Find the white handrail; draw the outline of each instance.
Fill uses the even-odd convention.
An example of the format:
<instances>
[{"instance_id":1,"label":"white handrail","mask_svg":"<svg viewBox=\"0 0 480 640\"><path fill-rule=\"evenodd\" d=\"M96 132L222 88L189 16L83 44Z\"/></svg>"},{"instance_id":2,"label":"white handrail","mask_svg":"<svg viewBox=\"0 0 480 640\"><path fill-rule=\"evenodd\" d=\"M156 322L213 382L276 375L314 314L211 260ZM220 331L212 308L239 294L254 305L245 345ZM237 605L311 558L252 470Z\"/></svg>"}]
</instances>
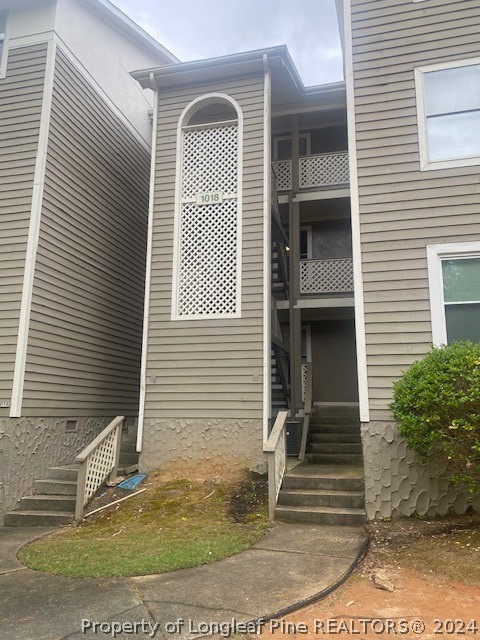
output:
<instances>
[{"instance_id":1,"label":"white handrail","mask_svg":"<svg viewBox=\"0 0 480 640\"><path fill-rule=\"evenodd\" d=\"M286 420L288 415L288 411L280 411L277 415L273 428L267 441L264 446L264 452L267 453L268 461L268 489L269 517L273 519L280 490L286 468L286 456L287 452L286 441Z\"/></svg>"},{"instance_id":2,"label":"white handrail","mask_svg":"<svg viewBox=\"0 0 480 640\"><path fill-rule=\"evenodd\" d=\"M113 478L117 475L121 441L122 429L124 416L117 416L102 432L77 455L75 460L80 464L77 480L77 488L75 518L80 519L88 502L108 477Z\"/></svg>"}]
</instances>

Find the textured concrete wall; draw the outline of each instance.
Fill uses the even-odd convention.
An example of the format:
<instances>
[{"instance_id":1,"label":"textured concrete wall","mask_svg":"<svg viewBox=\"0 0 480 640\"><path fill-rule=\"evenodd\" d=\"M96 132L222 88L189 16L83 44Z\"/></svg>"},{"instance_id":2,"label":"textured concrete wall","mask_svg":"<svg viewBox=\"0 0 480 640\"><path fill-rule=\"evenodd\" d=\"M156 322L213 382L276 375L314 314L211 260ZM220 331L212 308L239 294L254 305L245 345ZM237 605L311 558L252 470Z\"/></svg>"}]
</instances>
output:
<instances>
[{"instance_id":1,"label":"textured concrete wall","mask_svg":"<svg viewBox=\"0 0 480 640\"><path fill-rule=\"evenodd\" d=\"M14 508L21 497L30 493L35 479L42 479L49 467L73 462L75 455L89 443L113 418L103 417L82 417L80 418L70 418L78 421L76 432L69 433L65 432L67 418L0 418L0 526L3 525L4 514Z\"/></svg>"},{"instance_id":2,"label":"textured concrete wall","mask_svg":"<svg viewBox=\"0 0 480 640\"><path fill-rule=\"evenodd\" d=\"M476 511L480 511L480 495L475 496L460 488L451 485L446 470L446 464L434 463L428 466L419 461L415 453L408 448L393 422L374 421L362 425L362 435L365 471L365 485L367 517L371 519L416 515L438 516L451 511L463 514L470 505Z\"/></svg>"},{"instance_id":3,"label":"textured concrete wall","mask_svg":"<svg viewBox=\"0 0 480 640\"><path fill-rule=\"evenodd\" d=\"M266 472L266 459L262 450L262 422L257 420L215 419L180 419L146 418L144 424L142 452L140 456L140 468L144 473L157 469L188 474L195 473L200 477L207 477L213 474L233 473L244 468L260 472Z\"/></svg>"}]
</instances>

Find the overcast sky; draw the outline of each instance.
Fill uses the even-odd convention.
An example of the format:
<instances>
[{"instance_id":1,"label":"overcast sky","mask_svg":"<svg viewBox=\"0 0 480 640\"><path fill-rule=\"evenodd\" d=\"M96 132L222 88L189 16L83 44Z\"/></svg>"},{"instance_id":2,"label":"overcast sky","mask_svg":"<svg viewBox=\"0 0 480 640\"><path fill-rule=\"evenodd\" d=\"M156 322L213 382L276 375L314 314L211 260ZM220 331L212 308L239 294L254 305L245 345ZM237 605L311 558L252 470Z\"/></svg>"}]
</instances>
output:
<instances>
[{"instance_id":1,"label":"overcast sky","mask_svg":"<svg viewBox=\"0 0 480 640\"><path fill-rule=\"evenodd\" d=\"M286 44L305 85L320 84L342 80L342 57L338 31L334 0L111 0L123 11L182 61L206 58L282 44Z\"/></svg>"}]
</instances>

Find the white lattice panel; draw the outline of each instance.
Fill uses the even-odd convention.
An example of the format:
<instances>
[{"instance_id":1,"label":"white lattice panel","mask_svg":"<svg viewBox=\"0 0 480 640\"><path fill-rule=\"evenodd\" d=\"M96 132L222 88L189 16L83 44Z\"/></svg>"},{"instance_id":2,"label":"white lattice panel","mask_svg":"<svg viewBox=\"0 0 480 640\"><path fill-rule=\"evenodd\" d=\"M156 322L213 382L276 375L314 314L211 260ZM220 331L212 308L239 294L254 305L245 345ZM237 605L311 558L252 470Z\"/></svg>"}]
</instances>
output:
<instances>
[{"instance_id":1,"label":"white lattice panel","mask_svg":"<svg viewBox=\"0 0 480 640\"><path fill-rule=\"evenodd\" d=\"M237 201L238 179L238 123L205 128L188 129L183 132L182 195L177 293L177 317L201 317L236 314L237 310L238 205ZM220 192L229 197L218 204L197 207L195 201L197 194L206 192Z\"/></svg>"},{"instance_id":2,"label":"white lattice panel","mask_svg":"<svg viewBox=\"0 0 480 640\"><path fill-rule=\"evenodd\" d=\"M291 190L292 186L292 164L291 160L284 160L280 161L276 161L272 163L273 171L274 171L277 183L277 190L280 191Z\"/></svg>"},{"instance_id":3,"label":"white lattice panel","mask_svg":"<svg viewBox=\"0 0 480 640\"><path fill-rule=\"evenodd\" d=\"M115 466L116 452L116 447L115 445L118 431L122 426L121 422L99 445L90 455L87 461L84 500L84 504L86 504L103 483Z\"/></svg>"},{"instance_id":4,"label":"white lattice panel","mask_svg":"<svg viewBox=\"0 0 480 640\"><path fill-rule=\"evenodd\" d=\"M182 199L194 199L197 193L216 191L221 191L226 194L236 194L237 188L238 124L212 128L205 128L191 129L184 131L183 144L183 160Z\"/></svg>"},{"instance_id":5,"label":"white lattice panel","mask_svg":"<svg viewBox=\"0 0 480 640\"><path fill-rule=\"evenodd\" d=\"M349 183L349 167L348 152L341 153L309 156L299 158L300 188L305 188L327 186Z\"/></svg>"},{"instance_id":6,"label":"white lattice panel","mask_svg":"<svg viewBox=\"0 0 480 640\"><path fill-rule=\"evenodd\" d=\"M231 314L236 312L237 289L237 200L226 200L221 205L197 206L193 203L183 204L182 209L182 219L180 265L178 297L178 315L183 316L222 314Z\"/></svg>"},{"instance_id":7,"label":"white lattice panel","mask_svg":"<svg viewBox=\"0 0 480 640\"><path fill-rule=\"evenodd\" d=\"M301 277L300 290L302 294L325 293L340 293L353 291L354 286L353 279L353 261L350 257L343 259L319 260L307 260L301 261Z\"/></svg>"}]
</instances>

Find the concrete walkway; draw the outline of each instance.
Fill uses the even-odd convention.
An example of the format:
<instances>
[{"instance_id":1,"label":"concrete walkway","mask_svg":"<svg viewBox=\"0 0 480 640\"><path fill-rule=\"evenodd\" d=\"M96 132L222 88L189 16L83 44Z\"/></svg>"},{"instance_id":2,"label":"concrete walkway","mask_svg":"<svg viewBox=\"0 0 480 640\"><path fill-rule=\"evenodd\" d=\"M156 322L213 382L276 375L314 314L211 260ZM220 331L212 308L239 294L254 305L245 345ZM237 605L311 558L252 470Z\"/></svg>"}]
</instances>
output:
<instances>
[{"instance_id":1,"label":"concrete walkway","mask_svg":"<svg viewBox=\"0 0 480 640\"><path fill-rule=\"evenodd\" d=\"M205 634L207 625L216 632L215 623L237 625L232 631L242 632L241 623L264 617L281 617L288 612L318 598L326 590L337 584L353 567L365 549L366 535L363 527L341 527L279 524L252 548L235 556L210 564L161 575L116 579L69 579L32 571L19 564L15 557L16 551L29 540L49 531L42 528L0 528L0 639L5 640L60 640L86 638L197 638ZM137 632L132 634L133 626L127 626L120 632L120 624L137 622ZM84 623L87 632L82 632L82 620L91 621ZM103 623L95 629L93 622ZM185 622L176 624L179 619Z\"/></svg>"}]
</instances>

